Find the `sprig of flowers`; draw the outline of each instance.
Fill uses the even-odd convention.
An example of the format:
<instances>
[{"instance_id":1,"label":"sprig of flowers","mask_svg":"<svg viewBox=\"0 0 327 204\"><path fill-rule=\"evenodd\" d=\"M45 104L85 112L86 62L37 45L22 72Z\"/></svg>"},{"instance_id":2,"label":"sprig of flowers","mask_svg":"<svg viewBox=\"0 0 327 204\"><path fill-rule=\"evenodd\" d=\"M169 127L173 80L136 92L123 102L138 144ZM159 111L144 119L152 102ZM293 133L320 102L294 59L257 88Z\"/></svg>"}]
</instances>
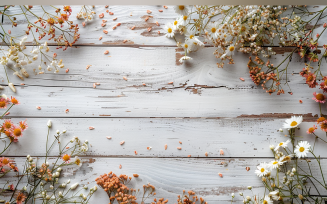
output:
<instances>
[{"instance_id":1,"label":"sprig of flowers","mask_svg":"<svg viewBox=\"0 0 327 204\"><path fill-rule=\"evenodd\" d=\"M320 71L322 61L327 55L327 45L323 46L323 51L319 56L318 43L319 39L326 29L327 23L323 22L323 29L320 33L313 35L314 31L318 24L327 16L323 14L327 7L317 11L310 11L304 6L290 6L290 8L281 6L265 5L250 5L246 6L236 5L230 6L226 5L212 6L203 5L195 6L177 5L174 10L181 16L172 23L168 23L165 28L167 38L174 38L178 46L183 48L185 52L185 56L179 60L181 63L187 59L191 59L187 54L198 50L207 44L217 47L214 54L218 61L217 66L222 68L227 61L230 64L234 64L234 53L237 51L247 54L251 54L256 57L253 61L251 57L248 63L249 73L251 78L256 85L259 85L270 94L276 91L278 95L285 93L281 83L284 79L288 86L287 73L287 69L294 53L298 53L303 58L309 60L309 62L301 75L305 77L307 82L310 87L316 87L316 78L319 74L323 77ZM282 47L289 46L294 47L293 51L289 54L276 66L270 62L271 56L276 55L275 48L276 44ZM184 38L184 42L177 41L174 35L182 35ZM311 70L313 63L317 63L318 68L312 73ZM304 20L304 17L310 17L310 20Z\"/></svg>"},{"instance_id":2,"label":"sprig of flowers","mask_svg":"<svg viewBox=\"0 0 327 204\"><path fill-rule=\"evenodd\" d=\"M70 184L70 180L63 182L60 178L62 170L70 166L77 166L79 169L82 165L82 161L78 156L87 152L89 144L87 140L83 142L77 137L75 137L64 145L61 136L67 132L58 130L54 136L54 141L48 146L50 130L52 126L52 121L47 122L48 130L45 159L39 166L38 158L34 158L28 154L22 172L18 171L17 167L13 166L13 161L6 158L0 158L0 170L4 169L1 175L7 173L6 166L8 166L18 172L18 180L16 185L11 185L10 191L12 194L11 198L6 202L11 203L33 203L39 199L42 203L81 203L85 204L89 203L89 200L97 189L97 186L90 189L86 186L77 190L79 183ZM59 153L55 160L48 158L48 153L56 144L58 144ZM18 188L19 184L23 179L23 178L28 181L26 186L21 189ZM73 162L69 162L71 157L75 157Z\"/></svg>"},{"instance_id":3,"label":"sprig of flowers","mask_svg":"<svg viewBox=\"0 0 327 204\"><path fill-rule=\"evenodd\" d=\"M15 73L12 73L22 80L30 76L27 70L27 65L32 63L37 60L40 59L39 65L32 70L36 74L43 74L47 71L54 71L54 73L58 73L60 68L65 67L61 60L57 59L57 55L55 52L51 57L48 53L50 49L47 42L54 42L58 45L57 49L61 48L64 50L76 43L80 37L78 24L75 24L69 19L72 11L71 6L63 6L63 8L59 8L52 6L55 10L54 12L49 12L45 10L43 6L40 6L43 12L41 16L36 15L33 11L33 6L15 6L21 8L21 13L13 14L8 14L8 12L12 6L4 6L2 10L0 8L0 14L4 17L8 18L12 23L12 27L16 27L18 25L17 18L18 15L23 15L28 23L27 29L25 32L25 36L14 35L10 30L6 31L2 25L0 25L2 31L0 34L0 38L7 48L1 48L2 55L0 62L4 67L6 72L8 83L12 85L7 74L6 68L12 69ZM33 50L27 53L25 44L28 36L33 36ZM47 41L43 42L46 36L50 36ZM37 19L34 21L31 19Z\"/></svg>"},{"instance_id":4,"label":"sprig of flowers","mask_svg":"<svg viewBox=\"0 0 327 204\"><path fill-rule=\"evenodd\" d=\"M23 132L28 128L26 121L20 121L17 125L12 122L11 120L7 119L6 120L5 119L0 127L0 140L2 140L5 144L3 150L0 154L1 155L6 151L13 142L18 142L18 139L23 136ZM4 119L3 118L9 111L13 106L20 104L18 100L14 97L9 98L4 94L0 96L0 109L8 109L1 115L0 120ZM7 144L7 140L9 140L10 141L8 145ZM10 105L9 109L6 107Z\"/></svg>"}]
</instances>

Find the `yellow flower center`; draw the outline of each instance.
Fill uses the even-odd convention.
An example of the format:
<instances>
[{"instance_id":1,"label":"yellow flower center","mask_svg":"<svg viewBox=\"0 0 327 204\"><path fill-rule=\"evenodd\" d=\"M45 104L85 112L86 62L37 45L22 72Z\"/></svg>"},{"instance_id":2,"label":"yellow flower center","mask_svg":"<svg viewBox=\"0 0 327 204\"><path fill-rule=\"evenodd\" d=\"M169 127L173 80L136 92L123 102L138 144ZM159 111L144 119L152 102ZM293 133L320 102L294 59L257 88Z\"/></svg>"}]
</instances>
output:
<instances>
[{"instance_id":1,"label":"yellow flower center","mask_svg":"<svg viewBox=\"0 0 327 204\"><path fill-rule=\"evenodd\" d=\"M283 142L279 143L279 146L282 146L283 144Z\"/></svg>"},{"instance_id":2,"label":"yellow flower center","mask_svg":"<svg viewBox=\"0 0 327 204\"><path fill-rule=\"evenodd\" d=\"M230 46L229 49L229 51L232 51L230 52L234 51L235 47L234 46Z\"/></svg>"},{"instance_id":3,"label":"yellow flower center","mask_svg":"<svg viewBox=\"0 0 327 204\"><path fill-rule=\"evenodd\" d=\"M301 152L302 152L306 149L304 147L300 147L299 150Z\"/></svg>"},{"instance_id":4,"label":"yellow flower center","mask_svg":"<svg viewBox=\"0 0 327 204\"><path fill-rule=\"evenodd\" d=\"M279 162L277 161L276 161L272 163L274 164L272 165L275 165Z\"/></svg>"},{"instance_id":5,"label":"yellow flower center","mask_svg":"<svg viewBox=\"0 0 327 204\"><path fill-rule=\"evenodd\" d=\"M310 127L308 130L308 132L313 133L315 129L316 128Z\"/></svg>"},{"instance_id":6,"label":"yellow flower center","mask_svg":"<svg viewBox=\"0 0 327 204\"><path fill-rule=\"evenodd\" d=\"M244 32L246 30L245 26L242 26L241 28L241 32Z\"/></svg>"},{"instance_id":7,"label":"yellow flower center","mask_svg":"<svg viewBox=\"0 0 327 204\"><path fill-rule=\"evenodd\" d=\"M185 46L183 47L188 48L188 45L186 44L183 45Z\"/></svg>"},{"instance_id":8,"label":"yellow flower center","mask_svg":"<svg viewBox=\"0 0 327 204\"><path fill-rule=\"evenodd\" d=\"M194 35L190 35L190 39L193 39L194 37Z\"/></svg>"},{"instance_id":9,"label":"yellow flower center","mask_svg":"<svg viewBox=\"0 0 327 204\"><path fill-rule=\"evenodd\" d=\"M11 123L10 122L6 122L5 124L5 128L8 129L12 128L11 127Z\"/></svg>"},{"instance_id":10,"label":"yellow flower center","mask_svg":"<svg viewBox=\"0 0 327 204\"><path fill-rule=\"evenodd\" d=\"M324 122L322 121L327 120L323 117L320 117L317 121L317 123Z\"/></svg>"},{"instance_id":11,"label":"yellow flower center","mask_svg":"<svg viewBox=\"0 0 327 204\"><path fill-rule=\"evenodd\" d=\"M211 32L214 33L216 32L216 28L214 26L212 29L211 27Z\"/></svg>"},{"instance_id":12,"label":"yellow flower center","mask_svg":"<svg viewBox=\"0 0 327 204\"><path fill-rule=\"evenodd\" d=\"M316 95L316 99L320 101L323 101L325 98L323 94L320 93Z\"/></svg>"},{"instance_id":13,"label":"yellow flower center","mask_svg":"<svg viewBox=\"0 0 327 204\"><path fill-rule=\"evenodd\" d=\"M170 33L172 32L172 29L170 28L168 28L167 32Z\"/></svg>"},{"instance_id":14,"label":"yellow flower center","mask_svg":"<svg viewBox=\"0 0 327 204\"><path fill-rule=\"evenodd\" d=\"M0 108L2 108L6 106L6 102L2 101L0 101Z\"/></svg>"},{"instance_id":15,"label":"yellow flower center","mask_svg":"<svg viewBox=\"0 0 327 204\"><path fill-rule=\"evenodd\" d=\"M67 154L66 153L63 157L64 162L65 161L69 161L70 160L70 156Z\"/></svg>"},{"instance_id":16,"label":"yellow flower center","mask_svg":"<svg viewBox=\"0 0 327 204\"><path fill-rule=\"evenodd\" d=\"M18 104L18 100L16 98L12 98L11 101L13 104Z\"/></svg>"},{"instance_id":17,"label":"yellow flower center","mask_svg":"<svg viewBox=\"0 0 327 204\"><path fill-rule=\"evenodd\" d=\"M15 128L13 132L14 136L18 137L21 136L21 132L22 133L20 128L16 128L16 130Z\"/></svg>"},{"instance_id":18,"label":"yellow flower center","mask_svg":"<svg viewBox=\"0 0 327 204\"><path fill-rule=\"evenodd\" d=\"M264 204L268 204L268 201L264 200L263 203Z\"/></svg>"},{"instance_id":19,"label":"yellow flower center","mask_svg":"<svg viewBox=\"0 0 327 204\"><path fill-rule=\"evenodd\" d=\"M265 171L264 167L263 169L262 167L260 171L263 173Z\"/></svg>"},{"instance_id":20,"label":"yellow flower center","mask_svg":"<svg viewBox=\"0 0 327 204\"><path fill-rule=\"evenodd\" d=\"M183 16L183 20L186 21L188 17L189 16Z\"/></svg>"},{"instance_id":21,"label":"yellow flower center","mask_svg":"<svg viewBox=\"0 0 327 204\"><path fill-rule=\"evenodd\" d=\"M178 21L174 21L173 25L174 23L175 27L178 23Z\"/></svg>"},{"instance_id":22,"label":"yellow flower center","mask_svg":"<svg viewBox=\"0 0 327 204\"><path fill-rule=\"evenodd\" d=\"M324 129L322 130L327 129L327 123L321 123L320 125L321 129Z\"/></svg>"},{"instance_id":23,"label":"yellow flower center","mask_svg":"<svg viewBox=\"0 0 327 204\"><path fill-rule=\"evenodd\" d=\"M185 6L183 5L179 5L179 9L182 10L186 9L185 8Z\"/></svg>"},{"instance_id":24,"label":"yellow flower center","mask_svg":"<svg viewBox=\"0 0 327 204\"><path fill-rule=\"evenodd\" d=\"M293 127L297 125L298 123L295 121L291 121L293 122L289 125Z\"/></svg>"},{"instance_id":25,"label":"yellow flower center","mask_svg":"<svg viewBox=\"0 0 327 204\"><path fill-rule=\"evenodd\" d=\"M3 164L5 165L9 163L9 160L6 158L5 157L2 161Z\"/></svg>"},{"instance_id":26,"label":"yellow flower center","mask_svg":"<svg viewBox=\"0 0 327 204\"><path fill-rule=\"evenodd\" d=\"M78 165L82 162L81 161L80 159L76 159L75 162L76 165Z\"/></svg>"},{"instance_id":27,"label":"yellow flower center","mask_svg":"<svg viewBox=\"0 0 327 204\"><path fill-rule=\"evenodd\" d=\"M313 80L313 76L311 74L309 77L308 75L307 81L312 81Z\"/></svg>"}]
</instances>

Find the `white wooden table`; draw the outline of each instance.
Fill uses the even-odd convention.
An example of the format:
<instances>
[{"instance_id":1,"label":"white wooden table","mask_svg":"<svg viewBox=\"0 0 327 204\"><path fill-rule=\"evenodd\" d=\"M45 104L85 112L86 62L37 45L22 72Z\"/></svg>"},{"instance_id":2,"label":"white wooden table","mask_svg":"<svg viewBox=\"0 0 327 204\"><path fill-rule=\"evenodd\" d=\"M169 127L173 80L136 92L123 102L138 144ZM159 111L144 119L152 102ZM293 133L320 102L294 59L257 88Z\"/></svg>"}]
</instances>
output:
<instances>
[{"instance_id":1,"label":"white wooden table","mask_svg":"<svg viewBox=\"0 0 327 204\"><path fill-rule=\"evenodd\" d=\"M260 179L253 173L259 162L268 161L273 157L268 145L285 140L284 134L278 131L285 119L295 114L304 115L304 122L301 131L311 143L315 139L305 134L306 129L312 125L317 118L319 107L311 98L314 90L310 90L303 79L298 73L304 66L304 62L294 56L288 76L293 95L287 93L281 96L266 94L261 88L254 85L249 76L247 66L248 56L237 52L234 65L227 65L222 69L216 66L217 61L213 55L214 47L208 47L190 56L195 59L182 65L178 61L183 52L176 47L174 41L165 37L163 28L166 23L171 22L177 17L171 5L167 10L160 6L110 6L109 11L114 12L113 16L108 15L104 6L96 6L97 15L93 21L83 28L80 21L73 19L80 24L81 38L75 46L63 52L52 47L50 52L56 52L65 65L64 69L69 68L68 74L63 70L57 74L32 75L32 69L38 66L33 64L29 66L30 77L23 82L15 76L9 71L10 79L15 85L18 92L14 94L7 86L1 93L17 97L21 104L10 111L7 117L17 122L26 118L29 126L23 137L6 152L6 156L13 157L18 165L23 163L27 154L37 157L44 157L47 128L46 124L49 119L53 121L52 134L57 130L68 130L64 139L70 140L74 135L88 140L92 146L91 150L83 159L84 163L80 171L72 168L65 171L63 176L84 184L95 185L95 178L112 170L115 174L140 175L133 183L137 186L150 183L157 187L157 196L169 199L170 203L175 203L178 194L182 194L182 190L193 190L210 203L229 203L231 198L230 193L247 192L247 186L253 186L254 191L263 195L263 186ZM4 27L18 34L23 32L28 22L22 20L16 28L11 28L10 23L4 21ZM100 189L93 198L91 203L109 203L108 196ZM316 151L323 157L323 165L327 168L325 145L317 143ZM102 28L98 14L103 12L108 21L106 27ZM0 82L4 87L7 83L4 70L0 69ZM277 62L285 56L281 51L271 62ZM122 25L115 30L110 29L119 22ZM73 17L80 6L73 6ZM53 150L50 156L57 156L57 151ZM109 56L102 53L106 50L110 50ZM93 83L101 83L94 90ZM102 29L107 29L110 33L104 34ZM238 201L242 198L237 195L234 200ZM151 16L147 22L143 21L147 16ZM220 155L219 149L224 151L225 155ZM147 14L146 10L151 10L153 14ZM223 178L219 177L217 173L223 173ZM152 31L148 32L147 27L152 27ZM126 141L124 145L119 144L122 140ZM111 19L115 17L119 18L115 22ZM241 81L238 77L243 77L246 81ZM37 110L35 106L40 106L42 110ZM95 130L89 130L89 126L93 126ZM87 71L86 65L92 65ZM14 181L14 176L7 180ZM113 137L109 141L106 136ZM157 9L163 9L162 14ZM168 149L163 148L167 143ZM35 8L36 13L41 11ZM250 171L245 170L250 166Z\"/></svg>"}]
</instances>

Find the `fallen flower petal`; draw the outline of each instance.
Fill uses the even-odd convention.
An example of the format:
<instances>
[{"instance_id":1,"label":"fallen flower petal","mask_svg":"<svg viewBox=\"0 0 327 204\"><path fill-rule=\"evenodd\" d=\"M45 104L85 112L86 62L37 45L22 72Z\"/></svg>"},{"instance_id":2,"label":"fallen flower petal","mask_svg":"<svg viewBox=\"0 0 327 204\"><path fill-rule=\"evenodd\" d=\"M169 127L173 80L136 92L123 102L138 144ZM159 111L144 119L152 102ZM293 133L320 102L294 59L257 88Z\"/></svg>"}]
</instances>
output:
<instances>
[{"instance_id":1,"label":"fallen flower petal","mask_svg":"<svg viewBox=\"0 0 327 204\"><path fill-rule=\"evenodd\" d=\"M153 148L151 147L147 147L147 150L151 150Z\"/></svg>"},{"instance_id":2,"label":"fallen flower petal","mask_svg":"<svg viewBox=\"0 0 327 204\"><path fill-rule=\"evenodd\" d=\"M183 148L181 147L177 147L178 150L181 150Z\"/></svg>"},{"instance_id":3,"label":"fallen flower petal","mask_svg":"<svg viewBox=\"0 0 327 204\"><path fill-rule=\"evenodd\" d=\"M239 79L243 81L245 81L245 79L241 77Z\"/></svg>"},{"instance_id":4,"label":"fallen flower petal","mask_svg":"<svg viewBox=\"0 0 327 204\"><path fill-rule=\"evenodd\" d=\"M149 14L153 13L149 10L147 10L147 13Z\"/></svg>"},{"instance_id":5,"label":"fallen flower petal","mask_svg":"<svg viewBox=\"0 0 327 204\"><path fill-rule=\"evenodd\" d=\"M134 154L137 155L139 153L136 151L134 151Z\"/></svg>"},{"instance_id":6,"label":"fallen flower petal","mask_svg":"<svg viewBox=\"0 0 327 204\"><path fill-rule=\"evenodd\" d=\"M65 71L67 74L69 72L69 68L68 67Z\"/></svg>"},{"instance_id":7,"label":"fallen flower petal","mask_svg":"<svg viewBox=\"0 0 327 204\"><path fill-rule=\"evenodd\" d=\"M105 55L109 53L109 51L107 49L104 53Z\"/></svg>"},{"instance_id":8,"label":"fallen flower petal","mask_svg":"<svg viewBox=\"0 0 327 204\"><path fill-rule=\"evenodd\" d=\"M218 173L218 175L222 178L223 177L222 173Z\"/></svg>"},{"instance_id":9,"label":"fallen flower petal","mask_svg":"<svg viewBox=\"0 0 327 204\"><path fill-rule=\"evenodd\" d=\"M124 75L123 79L126 81L127 81L127 79Z\"/></svg>"},{"instance_id":10,"label":"fallen flower petal","mask_svg":"<svg viewBox=\"0 0 327 204\"><path fill-rule=\"evenodd\" d=\"M133 176L137 178L138 177L140 176L137 174L133 174Z\"/></svg>"},{"instance_id":11,"label":"fallen flower petal","mask_svg":"<svg viewBox=\"0 0 327 204\"><path fill-rule=\"evenodd\" d=\"M112 139L113 138L109 136L105 137L108 139Z\"/></svg>"},{"instance_id":12,"label":"fallen flower petal","mask_svg":"<svg viewBox=\"0 0 327 204\"><path fill-rule=\"evenodd\" d=\"M126 142L124 141L122 141L121 140L120 145L122 145Z\"/></svg>"},{"instance_id":13,"label":"fallen flower petal","mask_svg":"<svg viewBox=\"0 0 327 204\"><path fill-rule=\"evenodd\" d=\"M91 127L90 125L89 130L91 130L95 129L92 125Z\"/></svg>"},{"instance_id":14,"label":"fallen flower petal","mask_svg":"<svg viewBox=\"0 0 327 204\"><path fill-rule=\"evenodd\" d=\"M224 152L221 148L220 151L220 155L224 155Z\"/></svg>"},{"instance_id":15,"label":"fallen flower petal","mask_svg":"<svg viewBox=\"0 0 327 204\"><path fill-rule=\"evenodd\" d=\"M121 163L119 166L119 169L123 168L122 167Z\"/></svg>"},{"instance_id":16,"label":"fallen flower petal","mask_svg":"<svg viewBox=\"0 0 327 204\"><path fill-rule=\"evenodd\" d=\"M93 84L93 88L96 88L96 84L94 82Z\"/></svg>"},{"instance_id":17,"label":"fallen flower petal","mask_svg":"<svg viewBox=\"0 0 327 204\"><path fill-rule=\"evenodd\" d=\"M36 106L36 109L41 110L41 107L40 106Z\"/></svg>"},{"instance_id":18,"label":"fallen flower petal","mask_svg":"<svg viewBox=\"0 0 327 204\"><path fill-rule=\"evenodd\" d=\"M165 144L164 148L165 146L165 150L167 150L167 144Z\"/></svg>"},{"instance_id":19,"label":"fallen flower petal","mask_svg":"<svg viewBox=\"0 0 327 204\"><path fill-rule=\"evenodd\" d=\"M69 109L67 109L66 108L65 113L68 113L69 111Z\"/></svg>"},{"instance_id":20,"label":"fallen flower petal","mask_svg":"<svg viewBox=\"0 0 327 204\"><path fill-rule=\"evenodd\" d=\"M89 67L93 65L87 65L86 68L87 69L91 68ZM108 52L109 52L109 51L108 50Z\"/></svg>"}]
</instances>

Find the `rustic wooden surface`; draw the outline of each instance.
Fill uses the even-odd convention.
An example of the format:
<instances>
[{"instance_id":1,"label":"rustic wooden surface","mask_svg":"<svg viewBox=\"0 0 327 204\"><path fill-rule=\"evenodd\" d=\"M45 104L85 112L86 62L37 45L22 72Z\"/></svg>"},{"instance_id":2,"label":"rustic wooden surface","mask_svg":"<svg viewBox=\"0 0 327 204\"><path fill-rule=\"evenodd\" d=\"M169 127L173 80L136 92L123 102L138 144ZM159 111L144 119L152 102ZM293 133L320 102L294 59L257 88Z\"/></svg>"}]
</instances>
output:
<instances>
[{"instance_id":1,"label":"rustic wooden surface","mask_svg":"<svg viewBox=\"0 0 327 204\"><path fill-rule=\"evenodd\" d=\"M305 134L306 129L312 125L318 116L319 108L312 99L312 93L298 73L304 66L304 62L298 58L294 57L288 74L291 90L284 86L285 90L293 93L279 96L266 94L260 87L255 87L249 76L247 66L248 56L237 52L234 65L226 65L222 70L216 67L217 62L212 53L215 48L207 47L191 56L195 59L182 65L178 61L183 52L175 46L175 42L157 33L158 29L162 33L165 24L174 20L176 16L172 7L165 9L161 6L113 6L109 8L115 15L109 16L105 11L104 6L96 6L97 16L85 29L80 24L81 38L77 45L63 52L52 47L51 53L56 52L70 72L62 70L57 74L32 75L32 71L37 65L29 65L30 77L23 82L8 71L10 79L16 86L18 92L14 94L7 87L1 93L17 97L21 104L10 111L9 118L16 122L26 118L30 127L21 139L6 152L6 156L13 157L18 165L22 165L27 154L37 157L44 157L47 128L46 123L50 118L53 122L52 135L57 130L68 130L63 140L69 141L74 135L88 140L92 146L89 153L83 157L84 163L80 172L73 168L66 169L63 180L70 178L83 184L95 185L94 178L109 171L131 175L135 172L141 176L132 185L139 186L149 182L157 187L158 197L164 197L175 203L177 194L184 190L193 190L211 203L230 203L230 193L247 192L246 187L252 184L255 192L263 194L263 187L260 180L253 172L260 162L272 160L272 155L268 145L286 140L284 134L278 131L285 119L295 114L304 116L304 123L299 133L303 133L309 142L314 142L314 138ZM4 27L18 33L22 33L28 23L22 19L18 28L12 28L9 22L5 20ZM105 13L109 34L103 34L98 15L101 11ZM108 203L108 199L104 191L98 191L91 202ZM327 155L324 144L317 143L315 149L322 157L325 167ZM279 62L289 50L278 49L278 54L270 61ZM0 85L7 86L4 69L0 69ZM110 28L118 22L123 24L115 30ZM13 174L5 179L12 181L16 179ZM49 156L56 156L58 152L52 150ZM143 22L146 16L152 16L148 22ZM110 55L103 55L104 50L110 50ZM101 84L94 89L92 85L96 82ZM145 10L152 10L152 14L147 14ZM224 155L219 154L220 149L224 150ZM223 178L218 177L218 173L223 173ZM89 130L88 126L93 126L95 130ZM148 32L147 27L152 27L152 31ZM238 77L243 77L246 81L241 81ZM42 110L37 110L35 106L40 106ZM129 30L135 24L135 30ZM87 71L86 65L92 65ZM18 7L11 12L18 12ZM157 9L164 9L161 14ZM117 21L110 20L117 16ZM124 140L125 145L118 144ZM242 197L236 196L238 202ZM106 136L113 137L109 141ZM0 186L6 181L1 180ZM102 41L97 40L102 35ZM74 6L75 11L80 7ZM36 7L35 13L40 12ZM246 167L252 169L247 172ZM327 39L322 37L322 42ZM314 171L319 170L314 166ZM168 148L164 149L166 143Z\"/></svg>"}]
</instances>

